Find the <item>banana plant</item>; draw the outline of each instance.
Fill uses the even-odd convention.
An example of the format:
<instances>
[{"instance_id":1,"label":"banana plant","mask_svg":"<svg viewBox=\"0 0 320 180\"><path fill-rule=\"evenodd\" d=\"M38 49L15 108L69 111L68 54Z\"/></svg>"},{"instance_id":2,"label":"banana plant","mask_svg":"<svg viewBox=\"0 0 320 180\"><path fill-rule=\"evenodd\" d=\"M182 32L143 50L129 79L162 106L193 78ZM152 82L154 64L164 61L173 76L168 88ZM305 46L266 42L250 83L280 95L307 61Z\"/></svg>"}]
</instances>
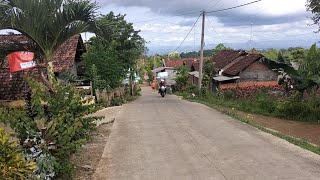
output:
<instances>
[{"instance_id":1,"label":"banana plant","mask_svg":"<svg viewBox=\"0 0 320 180\"><path fill-rule=\"evenodd\" d=\"M306 58L302 60L300 64L298 69L294 69L291 64L287 61L283 55L279 54L278 61L274 61L265 58L263 61L268 64L273 68L277 70L280 74L279 84L285 85L287 87L291 87L291 89L297 90L302 96L305 91L310 91L314 89L318 89L320 86L320 53L315 44L314 43L309 50Z\"/></svg>"}]
</instances>

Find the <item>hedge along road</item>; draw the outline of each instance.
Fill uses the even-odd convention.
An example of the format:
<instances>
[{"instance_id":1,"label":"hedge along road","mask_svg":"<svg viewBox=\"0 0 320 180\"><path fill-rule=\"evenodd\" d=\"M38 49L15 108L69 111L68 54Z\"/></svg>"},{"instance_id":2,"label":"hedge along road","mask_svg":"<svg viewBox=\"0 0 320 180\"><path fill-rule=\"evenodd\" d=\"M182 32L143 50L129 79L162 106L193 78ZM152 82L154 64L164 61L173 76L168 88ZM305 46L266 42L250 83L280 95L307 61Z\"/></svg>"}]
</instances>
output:
<instances>
[{"instance_id":1,"label":"hedge along road","mask_svg":"<svg viewBox=\"0 0 320 180\"><path fill-rule=\"evenodd\" d=\"M97 170L94 175L94 179L175 179L223 179L233 180L244 179L264 179L268 180L275 179L298 179L305 180L320 179L320 156L293 145L283 140L235 120L215 110L200 104L188 102L170 94L163 99L149 88L143 88L141 97L135 102L125 105L115 123Z\"/></svg>"}]
</instances>

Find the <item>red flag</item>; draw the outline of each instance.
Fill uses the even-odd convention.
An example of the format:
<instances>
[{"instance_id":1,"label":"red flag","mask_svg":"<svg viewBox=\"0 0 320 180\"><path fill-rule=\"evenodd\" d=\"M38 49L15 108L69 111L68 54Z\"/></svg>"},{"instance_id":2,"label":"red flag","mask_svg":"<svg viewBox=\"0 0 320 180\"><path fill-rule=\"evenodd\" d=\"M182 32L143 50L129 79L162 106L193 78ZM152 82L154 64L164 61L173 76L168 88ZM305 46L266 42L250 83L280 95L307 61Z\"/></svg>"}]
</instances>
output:
<instances>
[{"instance_id":1,"label":"red flag","mask_svg":"<svg viewBox=\"0 0 320 180\"><path fill-rule=\"evenodd\" d=\"M34 53L30 52L15 52L8 55L9 66L10 68L10 72L15 72L24 70L32 68L36 66L35 62L33 61L34 57Z\"/></svg>"}]
</instances>

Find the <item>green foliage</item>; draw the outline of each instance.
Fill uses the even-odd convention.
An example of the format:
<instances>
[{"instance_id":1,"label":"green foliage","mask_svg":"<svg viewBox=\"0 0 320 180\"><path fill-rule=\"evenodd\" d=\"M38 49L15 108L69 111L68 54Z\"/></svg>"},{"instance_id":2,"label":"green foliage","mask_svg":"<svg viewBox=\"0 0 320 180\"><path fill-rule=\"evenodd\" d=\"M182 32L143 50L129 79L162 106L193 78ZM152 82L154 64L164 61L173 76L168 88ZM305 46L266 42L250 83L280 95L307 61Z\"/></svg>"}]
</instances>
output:
<instances>
[{"instance_id":1,"label":"green foliage","mask_svg":"<svg viewBox=\"0 0 320 180\"><path fill-rule=\"evenodd\" d=\"M219 44L213 49L213 53L212 54L213 56L224 50L233 50L230 48L225 46L225 45L221 43Z\"/></svg>"},{"instance_id":2,"label":"green foliage","mask_svg":"<svg viewBox=\"0 0 320 180\"><path fill-rule=\"evenodd\" d=\"M170 52L169 57L171 59L176 59L180 58L180 53L176 51L171 53Z\"/></svg>"},{"instance_id":3,"label":"green foliage","mask_svg":"<svg viewBox=\"0 0 320 180\"><path fill-rule=\"evenodd\" d=\"M12 52L21 51L30 51L35 53L37 64L43 64L47 65L47 63L52 61L54 53L63 43L72 37L86 31L93 30L95 27L95 16L96 4L92 3L88 0L81 0L77 1L71 0L46 0L48 1L38 0L27 1L23 0L2 0L0 3L0 15L2 18L0 22L0 29L12 29L17 31L28 38L31 42L26 44L18 41L13 41L5 43L1 43L0 52L0 60ZM51 80L55 76L52 76L53 72L49 69L48 74L49 78L47 79L44 74L43 70L39 68L39 73L42 81L53 93L54 91Z\"/></svg>"},{"instance_id":4,"label":"green foliage","mask_svg":"<svg viewBox=\"0 0 320 180\"><path fill-rule=\"evenodd\" d=\"M68 0L68 1L59 0L53 1L45 1L35 0L31 1L19 0L6 0L0 2L0 15L2 19L0 23L0 29L13 29L18 31L30 39L33 43L31 50L37 53L42 58L40 59L46 61L51 61L55 50L67 40L75 35L82 33L92 28L94 23L94 15L96 8L96 4L87 0L73 1ZM1 53L1 55L6 55L11 52L7 51L6 54ZM13 49L13 51L18 51L21 49Z\"/></svg>"},{"instance_id":5,"label":"green foliage","mask_svg":"<svg viewBox=\"0 0 320 180\"><path fill-rule=\"evenodd\" d=\"M111 106L121 106L124 102L122 98L118 97L114 98L111 100Z\"/></svg>"},{"instance_id":6,"label":"green foliage","mask_svg":"<svg viewBox=\"0 0 320 180\"><path fill-rule=\"evenodd\" d=\"M121 63L117 58L117 52L111 47L105 47L100 40L96 38L92 38L90 41L89 51L84 56L85 64L87 68L91 70L90 74L86 74L90 77L95 80L94 85L95 83L95 88L102 89L109 87L115 88L119 86L127 71L125 69Z\"/></svg>"},{"instance_id":7,"label":"green foliage","mask_svg":"<svg viewBox=\"0 0 320 180\"><path fill-rule=\"evenodd\" d=\"M297 47L298 48L294 48L290 47L292 48L278 50L276 49L270 48L272 49L268 49L262 53L266 58L271 59L275 61L284 62L283 59L283 58L287 61L298 61L304 58L304 53L305 53L303 48Z\"/></svg>"},{"instance_id":8,"label":"green foliage","mask_svg":"<svg viewBox=\"0 0 320 180\"><path fill-rule=\"evenodd\" d=\"M133 96L140 96L141 94L141 90L140 86L136 85L134 85L133 88Z\"/></svg>"},{"instance_id":9,"label":"green foliage","mask_svg":"<svg viewBox=\"0 0 320 180\"><path fill-rule=\"evenodd\" d=\"M183 91L186 87L188 83L189 73L189 68L186 66L182 66L178 69L177 73L177 77L175 79L177 88L179 91Z\"/></svg>"},{"instance_id":10,"label":"green foliage","mask_svg":"<svg viewBox=\"0 0 320 180\"><path fill-rule=\"evenodd\" d=\"M235 109L251 113L263 114L264 115L277 117L294 120L308 122L320 122L320 98L316 96L311 96L303 101L296 97L297 95L293 93L291 97L283 96L275 96L269 93L269 91L262 90L252 93L251 97L243 98L238 97L235 91L230 90L228 91L224 91L216 96L211 95L202 97L200 96L194 98L208 103L221 106Z\"/></svg>"},{"instance_id":11,"label":"green foliage","mask_svg":"<svg viewBox=\"0 0 320 180\"><path fill-rule=\"evenodd\" d=\"M34 179L33 177L33 173L36 168L36 164L33 162L26 161L21 151L20 152L20 147L14 142L10 142L10 135L5 133L3 129L0 128L0 179L12 180L21 179Z\"/></svg>"},{"instance_id":12,"label":"green foliage","mask_svg":"<svg viewBox=\"0 0 320 180\"><path fill-rule=\"evenodd\" d=\"M93 81L93 88L96 89L100 89L98 90L104 89L108 87L106 80L101 80L101 78L98 74L96 65L94 63L91 68L90 75L90 77Z\"/></svg>"},{"instance_id":13,"label":"green foliage","mask_svg":"<svg viewBox=\"0 0 320 180\"><path fill-rule=\"evenodd\" d=\"M210 57L215 55L221 51L224 50L232 50L232 48L228 47L227 47L223 44L221 43L217 45L214 49L208 50L204 50L204 57ZM191 52L184 52L180 54L180 57L183 58L196 58L200 57L200 52L198 51L193 51Z\"/></svg>"},{"instance_id":14,"label":"green foliage","mask_svg":"<svg viewBox=\"0 0 320 180\"><path fill-rule=\"evenodd\" d=\"M214 64L210 61L205 61L204 64L203 72L204 70L203 79L203 86L210 89L212 85L212 80L213 78L217 73L214 67Z\"/></svg>"},{"instance_id":15,"label":"green foliage","mask_svg":"<svg viewBox=\"0 0 320 180\"><path fill-rule=\"evenodd\" d=\"M278 51L275 49L268 49L267 51L263 53L264 56L268 58L273 60L277 60L278 56Z\"/></svg>"},{"instance_id":16,"label":"green foliage","mask_svg":"<svg viewBox=\"0 0 320 180\"><path fill-rule=\"evenodd\" d=\"M291 56L292 56L292 60L298 62L303 61L306 57L306 50L303 48L294 48L290 50Z\"/></svg>"},{"instance_id":17,"label":"green foliage","mask_svg":"<svg viewBox=\"0 0 320 180\"><path fill-rule=\"evenodd\" d=\"M132 23L128 23L125 19L125 15L116 15L112 12L108 13L110 14L100 16L97 20L97 25L99 30L96 33L97 37L90 39L89 47L89 51L84 57L85 63L87 68L90 69L94 64L96 67L96 76L101 78L100 79L106 82L106 85L112 88L120 87L119 86L124 78L125 79L127 75L129 69L135 69L137 61L140 57L144 50L144 46L145 42L139 35L139 31L134 31ZM88 76L93 76L93 74L88 74Z\"/></svg>"},{"instance_id":18,"label":"green foliage","mask_svg":"<svg viewBox=\"0 0 320 180\"><path fill-rule=\"evenodd\" d=\"M316 25L320 26L320 0L307 0L306 6L308 11L311 11L312 12L314 16L313 15L312 19Z\"/></svg>"},{"instance_id":19,"label":"green foliage","mask_svg":"<svg viewBox=\"0 0 320 180\"><path fill-rule=\"evenodd\" d=\"M320 84L320 74L318 70L319 70L320 66L320 53L317 48L315 44L309 49L307 56L302 60L300 60L300 65L298 70L295 70L289 62L281 55L279 59L281 59L281 63L273 63L272 61L268 61L273 68L277 68L280 72L282 71L284 72L282 77L279 82L280 83L287 87L293 86L293 90L298 91L301 95L302 98L305 91L311 91L315 89L318 89Z\"/></svg>"},{"instance_id":20,"label":"green foliage","mask_svg":"<svg viewBox=\"0 0 320 180\"><path fill-rule=\"evenodd\" d=\"M28 82L32 90L32 96L30 104L29 103L27 111L17 110L1 111L1 121L4 118L10 118L9 120L4 122L9 124L15 131L29 159L33 160L37 162L37 175L42 178L50 178L63 175L66 176L70 175L72 166L68 160L71 154L81 147L81 146L89 137L89 133L96 127L94 122L100 118L94 117L84 117L88 114L93 112L91 106L84 106L81 97L73 87L67 86L55 85L56 89L56 93L50 95L41 84L33 80L29 79Z\"/></svg>"}]
</instances>

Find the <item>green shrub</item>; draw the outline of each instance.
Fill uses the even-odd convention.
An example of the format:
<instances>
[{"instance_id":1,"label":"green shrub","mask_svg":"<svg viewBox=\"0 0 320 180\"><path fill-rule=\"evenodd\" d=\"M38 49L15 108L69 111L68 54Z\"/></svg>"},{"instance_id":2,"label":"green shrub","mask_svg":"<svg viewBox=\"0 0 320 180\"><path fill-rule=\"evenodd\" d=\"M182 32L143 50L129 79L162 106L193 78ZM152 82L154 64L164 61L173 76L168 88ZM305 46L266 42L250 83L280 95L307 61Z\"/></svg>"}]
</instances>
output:
<instances>
[{"instance_id":1,"label":"green shrub","mask_svg":"<svg viewBox=\"0 0 320 180\"><path fill-rule=\"evenodd\" d=\"M111 106L121 106L124 102L122 98L118 97L114 98L111 100Z\"/></svg>"},{"instance_id":2,"label":"green shrub","mask_svg":"<svg viewBox=\"0 0 320 180\"><path fill-rule=\"evenodd\" d=\"M55 88L56 92L51 94L47 92L40 83L32 80L28 80L30 86L32 90L32 97L26 96L26 111L16 110L0 111L0 121L7 117L10 121L2 121L9 124L16 133L21 145L23 145L25 153L27 154L28 158L37 162L37 176L43 179L49 179L55 176L70 176L72 172L70 169L72 166L69 161L70 155L76 151L88 140L90 132L95 129L95 121L100 118L94 117L84 117L95 109L91 106L84 106L80 96L72 86L62 86L58 84L55 84ZM47 164L44 166L40 165L42 164ZM52 169L54 166L54 172Z\"/></svg>"},{"instance_id":3,"label":"green shrub","mask_svg":"<svg viewBox=\"0 0 320 180\"><path fill-rule=\"evenodd\" d=\"M264 114L266 113L268 114L272 114L276 109L276 100L274 99L264 91L259 91L261 92L257 92L255 99L256 100L250 101L253 102L253 107L255 107L255 109L259 109L257 111Z\"/></svg>"},{"instance_id":4,"label":"green shrub","mask_svg":"<svg viewBox=\"0 0 320 180\"><path fill-rule=\"evenodd\" d=\"M141 89L139 85L134 85L133 90L133 96L140 96L141 94Z\"/></svg>"},{"instance_id":5,"label":"green shrub","mask_svg":"<svg viewBox=\"0 0 320 180\"><path fill-rule=\"evenodd\" d=\"M195 85L189 84L191 85L187 85L185 89L185 92L190 93L192 93L199 94L198 87Z\"/></svg>"},{"instance_id":6,"label":"green shrub","mask_svg":"<svg viewBox=\"0 0 320 180\"><path fill-rule=\"evenodd\" d=\"M6 134L3 129L0 128L0 179L10 179L14 180L19 179L34 179L33 173L36 168L36 164L34 162L26 161L22 153L21 154L21 150L15 142L11 142L9 141L10 137L9 134Z\"/></svg>"},{"instance_id":7,"label":"green shrub","mask_svg":"<svg viewBox=\"0 0 320 180\"><path fill-rule=\"evenodd\" d=\"M236 96L234 92L235 91L229 90L225 90L227 91L223 91L220 95L221 98L225 100L230 100L236 98Z\"/></svg>"}]
</instances>

